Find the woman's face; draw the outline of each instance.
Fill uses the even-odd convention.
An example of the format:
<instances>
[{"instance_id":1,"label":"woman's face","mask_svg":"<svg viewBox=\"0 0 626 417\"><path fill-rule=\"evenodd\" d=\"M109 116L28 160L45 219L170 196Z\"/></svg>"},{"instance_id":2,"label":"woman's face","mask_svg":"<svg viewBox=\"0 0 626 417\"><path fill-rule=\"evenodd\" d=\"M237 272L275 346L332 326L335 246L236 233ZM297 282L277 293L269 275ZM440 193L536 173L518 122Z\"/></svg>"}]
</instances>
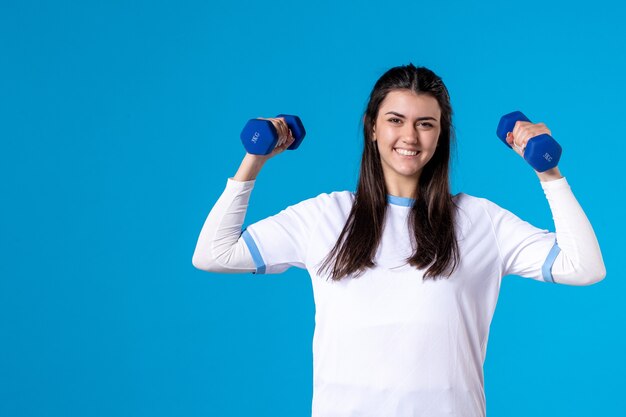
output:
<instances>
[{"instance_id":1,"label":"woman's face","mask_svg":"<svg viewBox=\"0 0 626 417\"><path fill-rule=\"evenodd\" d=\"M381 104L374 127L374 139L376 140L386 181L404 182L408 179L417 184L422 169L434 155L441 128L440 123L441 110L436 99L430 95L423 94L418 95L411 91L402 89L389 92Z\"/></svg>"}]
</instances>

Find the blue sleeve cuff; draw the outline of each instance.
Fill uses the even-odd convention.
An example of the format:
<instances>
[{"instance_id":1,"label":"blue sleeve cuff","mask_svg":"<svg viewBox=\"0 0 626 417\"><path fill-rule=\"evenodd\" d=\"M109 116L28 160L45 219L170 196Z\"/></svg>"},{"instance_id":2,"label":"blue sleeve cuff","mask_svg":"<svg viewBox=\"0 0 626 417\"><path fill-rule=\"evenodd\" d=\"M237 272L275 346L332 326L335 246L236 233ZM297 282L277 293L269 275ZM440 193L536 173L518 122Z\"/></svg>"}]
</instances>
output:
<instances>
[{"instance_id":1,"label":"blue sleeve cuff","mask_svg":"<svg viewBox=\"0 0 626 417\"><path fill-rule=\"evenodd\" d=\"M253 260L257 269L255 274L265 274L266 266L256 244L254 240L248 231L245 228L242 233L242 236L253 258Z\"/></svg>"},{"instance_id":2,"label":"blue sleeve cuff","mask_svg":"<svg viewBox=\"0 0 626 417\"><path fill-rule=\"evenodd\" d=\"M555 242L546 259L543 265L542 270L543 277L544 281L554 283L554 280L551 271L552 266L556 258L561 250L556 241Z\"/></svg>"}]
</instances>

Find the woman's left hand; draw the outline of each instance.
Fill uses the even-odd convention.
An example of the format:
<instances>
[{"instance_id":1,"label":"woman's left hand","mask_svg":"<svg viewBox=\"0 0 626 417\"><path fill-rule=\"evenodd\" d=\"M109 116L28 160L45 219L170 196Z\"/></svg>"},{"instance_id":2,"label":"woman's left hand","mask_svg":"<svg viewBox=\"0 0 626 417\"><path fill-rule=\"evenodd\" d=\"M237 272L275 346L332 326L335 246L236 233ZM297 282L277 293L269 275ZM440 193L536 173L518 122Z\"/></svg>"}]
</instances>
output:
<instances>
[{"instance_id":1,"label":"woman's left hand","mask_svg":"<svg viewBox=\"0 0 626 417\"><path fill-rule=\"evenodd\" d=\"M523 121L517 121L513 129L513 132L508 132L506 138L507 143L512 146L516 153L523 157L523 154L528 141L534 137L543 134L551 135L551 132L544 123L535 123Z\"/></svg>"},{"instance_id":2,"label":"woman's left hand","mask_svg":"<svg viewBox=\"0 0 626 417\"><path fill-rule=\"evenodd\" d=\"M544 134L551 135L551 132L544 123L535 123L523 121L517 121L512 132L508 132L506 138L507 141L518 154L523 158L524 151L529 140L539 135ZM548 170L540 173L540 172L535 171L540 180L545 182L559 179L563 177L557 166L553 168Z\"/></svg>"}]
</instances>

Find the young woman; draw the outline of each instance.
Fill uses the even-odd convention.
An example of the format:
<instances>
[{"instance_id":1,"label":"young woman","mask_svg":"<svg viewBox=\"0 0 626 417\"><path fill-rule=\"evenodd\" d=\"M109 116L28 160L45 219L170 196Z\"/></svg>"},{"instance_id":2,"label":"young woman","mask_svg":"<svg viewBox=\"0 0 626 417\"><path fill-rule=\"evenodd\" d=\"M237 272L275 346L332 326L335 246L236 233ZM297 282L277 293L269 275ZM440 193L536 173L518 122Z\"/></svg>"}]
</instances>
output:
<instances>
[{"instance_id":1,"label":"young woman","mask_svg":"<svg viewBox=\"0 0 626 417\"><path fill-rule=\"evenodd\" d=\"M588 285L604 279L605 267L593 229L558 168L537 174L554 218L556 232L538 229L488 200L464 194L451 195L449 187L449 158L453 138L451 105L447 89L440 78L431 71L411 64L390 69L375 83L364 116L364 148L356 193L345 191L325 193L292 206L241 231L252 188L259 171L267 161L287 148L294 141L283 119L272 119L283 142L268 156L246 155L235 176L227 180L226 188L213 207L201 231L193 258L195 268L220 273L280 273L292 266L308 269L312 280L316 310L313 349L314 384L312 410L313 417L374 416L378 417L423 416L485 416L483 369L490 324L495 309L502 276L513 274L541 281L573 285ZM506 138L521 156L529 139L549 131L543 123L518 122Z\"/></svg>"}]
</instances>

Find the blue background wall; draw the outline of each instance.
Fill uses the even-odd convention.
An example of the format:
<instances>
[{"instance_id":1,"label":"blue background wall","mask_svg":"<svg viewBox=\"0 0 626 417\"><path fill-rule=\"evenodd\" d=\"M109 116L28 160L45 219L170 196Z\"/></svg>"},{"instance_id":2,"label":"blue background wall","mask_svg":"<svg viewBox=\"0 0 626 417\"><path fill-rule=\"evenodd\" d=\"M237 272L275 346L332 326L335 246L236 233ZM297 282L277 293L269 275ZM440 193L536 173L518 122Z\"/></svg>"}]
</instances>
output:
<instances>
[{"instance_id":1,"label":"blue background wall","mask_svg":"<svg viewBox=\"0 0 626 417\"><path fill-rule=\"evenodd\" d=\"M624 266L620 262L623 196L625 32L623 7L605 0L588 3L529 1L523 3L363 2L243 2L213 1L41 2L0 0L0 257L0 416L304 416L310 413L314 305L307 271L293 269L276 276L210 274L194 269L190 261L202 223L245 154L237 138L246 119L285 112L301 115L309 134L300 149L270 160L257 180L246 222L250 224L303 199L334 190L355 189L361 150L360 118L373 83L387 68L411 62L430 67L443 78L451 92L458 142L453 181L454 190L488 198L538 226L554 230L550 211L534 172L495 138L495 128L501 114L520 108L535 122L545 122L565 150L560 167L595 228L609 273L604 281L588 288L551 285L517 277L505 277L492 327L485 367L488 416L623 416L624 336Z\"/></svg>"}]
</instances>

